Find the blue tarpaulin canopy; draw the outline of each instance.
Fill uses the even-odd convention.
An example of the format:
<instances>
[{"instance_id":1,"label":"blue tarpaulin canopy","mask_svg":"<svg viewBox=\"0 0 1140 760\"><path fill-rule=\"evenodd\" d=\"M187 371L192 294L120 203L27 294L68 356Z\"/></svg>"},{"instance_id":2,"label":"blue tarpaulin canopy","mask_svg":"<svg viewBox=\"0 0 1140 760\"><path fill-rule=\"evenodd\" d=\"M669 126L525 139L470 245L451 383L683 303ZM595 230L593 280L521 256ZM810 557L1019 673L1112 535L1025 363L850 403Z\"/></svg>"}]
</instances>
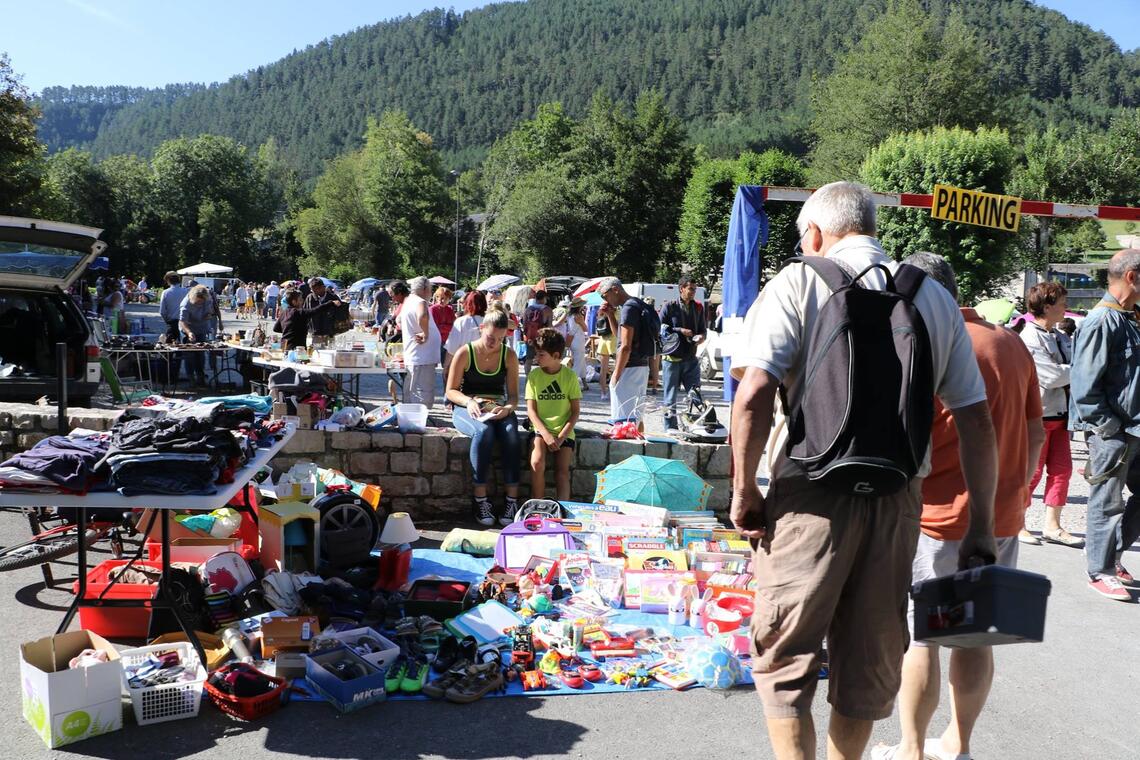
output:
<instances>
[{"instance_id":1,"label":"blue tarpaulin canopy","mask_svg":"<svg viewBox=\"0 0 1140 760\"><path fill-rule=\"evenodd\" d=\"M759 248L767 243L769 231L768 218L763 207L765 187L743 185L738 187L732 209L726 245L723 273L723 315L725 319L743 318L758 295L762 262ZM724 384L724 398L731 401L737 384L730 376L731 358L727 356L723 358Z\"/></svg>"}]
</instances>

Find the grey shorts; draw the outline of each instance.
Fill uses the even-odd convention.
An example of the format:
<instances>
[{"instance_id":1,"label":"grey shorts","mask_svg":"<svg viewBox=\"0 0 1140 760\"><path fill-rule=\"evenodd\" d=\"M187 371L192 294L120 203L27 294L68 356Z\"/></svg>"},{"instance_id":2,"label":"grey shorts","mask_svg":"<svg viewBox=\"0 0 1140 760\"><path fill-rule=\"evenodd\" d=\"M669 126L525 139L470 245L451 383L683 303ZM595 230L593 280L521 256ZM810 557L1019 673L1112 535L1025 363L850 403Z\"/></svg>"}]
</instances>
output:
<instances>
[{"instance_id":1,"label":"grey shorts","mask_svg":"<svg viewBox=\"0 0 1140 760\"><path fill-rule=\"evenodd\" d=\"M958 571L958 557L961 541L957 540L946 541L935 539L922 532L919 538L915 555L912 565L912 584L923 581L954 574ZM996 564L1011 568L1016 568L1019 544L1015 535L1011 537L996 538L997 551ZM938 646L934 644L913 640L914 632L914 600L908 596L907 621L913 646Z\"/></svg>"}]
</instances>

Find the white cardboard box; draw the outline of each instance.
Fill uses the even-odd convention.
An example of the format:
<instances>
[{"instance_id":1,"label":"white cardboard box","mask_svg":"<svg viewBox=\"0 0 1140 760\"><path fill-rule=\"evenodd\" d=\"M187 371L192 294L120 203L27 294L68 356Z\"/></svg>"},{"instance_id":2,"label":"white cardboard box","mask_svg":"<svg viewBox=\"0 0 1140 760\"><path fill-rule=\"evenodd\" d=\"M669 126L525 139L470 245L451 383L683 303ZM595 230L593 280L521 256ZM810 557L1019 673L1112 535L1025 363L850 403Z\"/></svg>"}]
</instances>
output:
<instances>
[{"instance_id":1,"label":"white cardboard box","mask_svg":"<svg viewBox=\"0 0 1140 760\"><path fill-rule=\"evenodd\" d=\"M102 637L82 629L22 644L20 648L23 716L50 749L120 729L122 725L122 664L114 647ZM70 669L69 661L88 648L106 652L111 661L84 668Z\"/></svg>"},{"instance_id":2,"label":"white cardboard box","mask_svg":"<svg viewBox=\"0 0 1140 760\"><path fill-rule=\"evenodd\" d=\"M355 641L365 635L380 641L384 648L377 652L365 655L358 655L363 659L371 664L384 669L388 668L397 658L400 654L399 646L369 627L362 627L338 632L330 630L323 631L319 638L333 638L342 642L350 648Z\"/></svg>"}]
</instances>

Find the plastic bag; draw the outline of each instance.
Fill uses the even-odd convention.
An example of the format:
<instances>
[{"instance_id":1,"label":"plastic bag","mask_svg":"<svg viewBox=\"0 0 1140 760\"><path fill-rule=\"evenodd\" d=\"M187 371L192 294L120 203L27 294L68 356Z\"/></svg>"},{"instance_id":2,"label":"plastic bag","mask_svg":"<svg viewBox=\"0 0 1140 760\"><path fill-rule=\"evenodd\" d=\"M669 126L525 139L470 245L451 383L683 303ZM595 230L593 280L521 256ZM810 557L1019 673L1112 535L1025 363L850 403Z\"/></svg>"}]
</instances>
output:
<instances>
[{"instance_id":1,"label":"plastic bag","mask_svg":"<svg viewBox=\"0 0 1140 760\"><path fill-rule=\"evenodd\" d=\"M329 421L343 426L347 428L356 427L364 417L365 411L359 407L344 407L330 415Z\"/></svg>"}]
</instances>

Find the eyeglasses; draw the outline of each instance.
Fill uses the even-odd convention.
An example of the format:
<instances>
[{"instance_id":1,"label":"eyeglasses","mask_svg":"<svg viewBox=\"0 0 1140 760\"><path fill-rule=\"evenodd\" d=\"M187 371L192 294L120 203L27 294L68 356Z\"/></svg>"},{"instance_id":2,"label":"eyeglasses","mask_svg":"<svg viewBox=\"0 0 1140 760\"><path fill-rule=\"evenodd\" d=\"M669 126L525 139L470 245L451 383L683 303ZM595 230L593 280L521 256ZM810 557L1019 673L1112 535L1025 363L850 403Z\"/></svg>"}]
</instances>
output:
<instances>
[{"instance_id":1,"label":"eyeglasses","mask_svg":"<svg viewBox=\"0 0 1140 760\"><path fill-rule=\"evenodd\" d=\"M803 256L802 242L802 238L796 241L797 242L794 248L794 252L795 256Z\"/></svg>"}]
</instances>

